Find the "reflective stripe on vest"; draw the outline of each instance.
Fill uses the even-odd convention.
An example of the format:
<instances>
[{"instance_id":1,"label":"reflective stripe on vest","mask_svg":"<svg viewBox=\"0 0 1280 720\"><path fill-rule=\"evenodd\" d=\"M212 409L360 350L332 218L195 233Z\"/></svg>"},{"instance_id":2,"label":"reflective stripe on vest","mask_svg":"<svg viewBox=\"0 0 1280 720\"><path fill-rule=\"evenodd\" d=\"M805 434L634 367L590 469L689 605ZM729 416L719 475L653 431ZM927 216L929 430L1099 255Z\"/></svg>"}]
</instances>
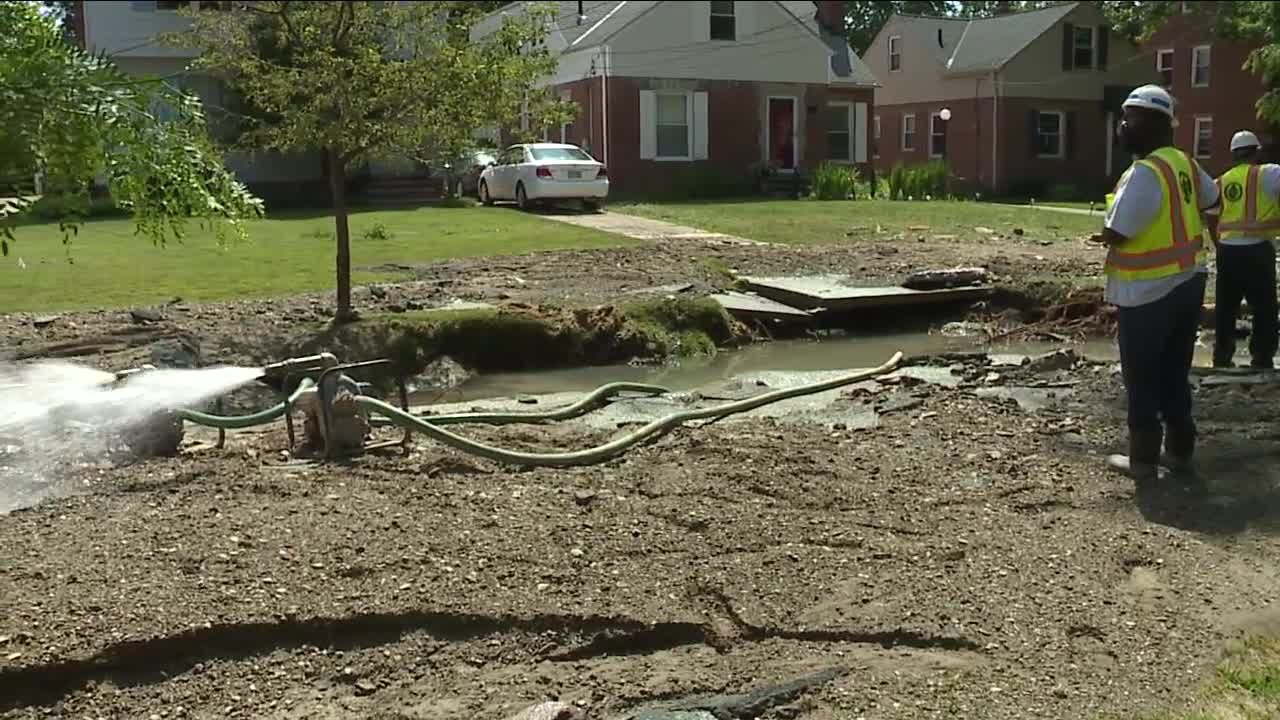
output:
<instances>
[{"instance_id":1,"label":"reflective stripe on vest","mask_svg":"<svg viewBox=\"0 0 1280 720\"><path fill-rule=\"evenodd\" d=\"M1274 235L1280 231L1280 203L1275 199L1264 197L1261 185L1260 165L1247 165L1243 194L1243 213L1240 212L1240 200L1232 200L1223 193L1223 221L1218 225L1224 239L1252 234L1266 236ZM1242 166L1237 166L1223 175L1218 181L1220 190L1225 190L1237 177ZM1260 201L1263 207L1260 217L1259 207Z\"/></svg>"},{"instance_id":2,"label":"reflective stripe on vest","mask_svg":"<svg viewBox=\"0 0 1280 720\"><path fill-rule=\"evenodd\" d=\"M1153 154L1141 160L1155 170L1162 181L1165 191L1164 204L1168 209L1168 220L1171 232L1170 243L1142 252L1125 252L1116 247L1109 249L1105 265L1108 270L1120 271L1111 274L1121 274L1155 270L1168 267L1170 272L1154 276L1170 275L1196 267L1204 241L1197 221L1194 234L1189 227L1184 207L1185 203L1175 169L1165 159ZM1188 159L1191 169L1198 176L1193 181L1195 204L1195 212L1199 213L1200 199L1198 171L1196 165Z\"/></svg>"}]
</instances>

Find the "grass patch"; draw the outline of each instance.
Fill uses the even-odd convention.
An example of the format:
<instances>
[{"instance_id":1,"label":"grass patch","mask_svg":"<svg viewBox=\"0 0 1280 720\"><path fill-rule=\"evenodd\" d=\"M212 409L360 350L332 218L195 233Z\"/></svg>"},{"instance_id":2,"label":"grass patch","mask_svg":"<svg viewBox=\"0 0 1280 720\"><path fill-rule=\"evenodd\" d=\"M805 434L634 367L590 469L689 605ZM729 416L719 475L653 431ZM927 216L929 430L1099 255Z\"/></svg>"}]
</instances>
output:
<instances>
[{"instance_id":1,"label":"grass patch","mask_svg":"<svg viewBox=\"0 0 1280 720\"><path fill-rule=\"evenodd\" d=\"M621 308L609 306L585 310L528 307L423 311L372 316L360 322L329 328L320 334L306 339L290 352L301 355L330 350L346 361L389 357L397 370L413 375L440 356L447 355L469 367L482 371L521 371L574 366L613 364L635 359L714 354L719 346L739 337L739 327L718 304L711 300L682 298L639 301Z\"/></svg>"},{"instance_id":2,"label":"grass patch","mask_svg":"<svg viewBox=\"0 0 1280 720\"><path fill-rule=\"evenodd\" d=\"M614 206L615 211L667 221L766 242L794 244L833 244L864 241L868 239L891 240L894 234L911 232L910 227L928 226L930 234L951 234L962 237L975 235L974 227L987 227L1007 233L1018 227L1031 239L1051 239L1082 236L1098 230L1100 218L1063 213L1048 213L1022 207L966 202L937 201L923 202L872 200L849 202L784 201L641 203ZM874 232L879 225L883 233Z\"/></svg>"},{"instance_id":3,"label":"grass patch","mask_svg":"<svg viewBox=\"0 0 1280 720\"><path fill-rule=\"evenodd\" d=\"M1235 642L1228 647L1214 677L1199 694L1199 698L1183 711L1152 716L1149 720L1261 720L1280 717L1280 640L1262 637L1252 637L1243 641Z\"/></svg>"},{"instance_id":4,"label":"grass patch","mask_svg":"<svg viewBox=\"0 0 1280 720\"><path fill-rule=\"evenodd\" d=\"M35 224L18 227L9 257L0 260L0 312L37 311L125 307L164 302L176 297L195 302L274 296L333 288L334 280L333 218L323 214L281 215L248 223L249 241L220 248L212 234L193 225L185 241L160 248L136 234L130 219L102 219L87 221L68 250L56 224ZM412 264L452 258L506 255L548 250L590 248L630 244L634 241L619 236L560 223L503 208L429 208L359 211L350 215L353 269L388 264ZM389 279L387 274L355 270L355 283Z\"/></svg>"}]
</instances>

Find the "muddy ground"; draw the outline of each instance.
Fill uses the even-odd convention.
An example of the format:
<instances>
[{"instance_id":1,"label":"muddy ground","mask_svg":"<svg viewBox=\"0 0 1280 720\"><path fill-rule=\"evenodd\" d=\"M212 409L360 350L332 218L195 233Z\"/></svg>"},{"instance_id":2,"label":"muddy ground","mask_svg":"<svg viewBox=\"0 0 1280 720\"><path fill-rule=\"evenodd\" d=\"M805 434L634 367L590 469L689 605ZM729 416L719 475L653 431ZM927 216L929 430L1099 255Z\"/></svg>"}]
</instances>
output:
<instances>
[{"instance_id":1,"label":"muddy ground","mask_svg":"<svg viewBox=\"0 0 1280 720\"><path fill-rule=\"evenodd\" d=\"M283 432L234 436L229 446L92 474L88 495L49 502L0 520L0 716L8 718L501 718L545 698L580 704L592 718L627 717L639 708L700 694L736 693L833 669L834 679L737 710L741 718L1093 718L1177 707L1209 675L1226 637L1278 627L1273 599L1280 588L1276 446L1280 383L1202 384L1197 391L1208 498L1175 495L1138 504L1128 482L1102 471L1102 453L1117 447L1123 412L1114 368L1098 365L1039 371L955 364L958 388L901 380L853 390L846 399L851 416L876 408L874 426L748 420L684 429L605 464L577 469L512 470L419 441L408 457L385 453L327 465L285 465ZM610 432L573 425L464 430L468 435L518 447L575 448L603 441ZM1033 413L997 396L1015 384L1055 395L1055 404Z\"/></svg>"},{"instance_id":2,"label":"muddy ground","mask_svg":"<svg viewBox=\"0 0 1280 720\"><path fill-rule=\"evenodd\" d=\"M727 270L744 275L842 273L870 284L898 285L909 272L949 266L985 265L1001 283L1034 297L1048 281L1055 283L1055 292L1101 272L1101 253L1077 239L1062 239L1049 243L1013 235L938 239L887 235L852 239L846 245L784 246L740 245L698 240L662 240L625 248L542 253L498 258L477 258L381 269L417 278L407 282L355 288L353 295L358 309L370 315L444 306L456 301L579 307L625 302L649 294L671 294L675 285L680 295L697 296L731 282ZM0 356L68 357L110 369L133 367L146 360L145 345L160 339L182 337L198 345L204 363L252 364L272 361L319 333L332 314L332 292L303 296L196 305L178 298L168 306L142 309L143 317L132 317L130 311L0 314Z\"/></svg>"}]
</instances>

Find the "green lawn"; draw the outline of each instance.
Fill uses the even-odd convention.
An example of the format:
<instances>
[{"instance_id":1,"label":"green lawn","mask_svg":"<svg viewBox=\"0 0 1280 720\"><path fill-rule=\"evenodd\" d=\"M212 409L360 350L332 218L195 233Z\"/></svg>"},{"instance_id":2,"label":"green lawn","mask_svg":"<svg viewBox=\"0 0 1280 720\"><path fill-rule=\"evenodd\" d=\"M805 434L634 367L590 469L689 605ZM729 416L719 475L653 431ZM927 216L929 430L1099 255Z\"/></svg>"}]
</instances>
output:
<instances>
[{"instance_id":1,"label":"green lawn","mask_svg":"<svg viewBox=\"0 0 1280 720\"><path fill-rule=\"evenodd\" d=\"M1150 720L1244 720L1280 717L1280 641L1262 637L1254 637L1231 643L1213 679L1202 688L1199 699L1187 710L1150 716Z\"/></svg>"},{"instance_id":2,"label":"green lawn","mask_svg":"<svg viewBox=\"0 0 1280 720\"><path fill-rule=\"evenodd\" d=\"M177 296L190 301L213 301L234 298L273 296L332 288L334 281L333 220L324 214L278 216L248 224L249 241L220 248L210 233L193 224L183 243L159 247L135 233L131 219L92 220L83 226L68 251L56 223L16 227L16 240L8 257L0 258L0 312L35 311L128 306L167 301ZM564 224L502 208L429 208L356 212L351 217L353 267L398 263L410 264L449 258L512 254L543 250L600 247L629 243L623 237ZM392 276L356 271L356 283ZM376 225L387 231L382 238L364 237Z\"/></svg>"},{"instance_id":3,"label":"green lawn","mask_svg":"<svg viewBox=\"0 0 1280 720\"><path fill-rule=\"evenodd\" d=\"M878 224L886 233L912 232L974 236L976 227L985 227L1005 233L1020 227L1031 238L1050 239L1065 236L1075 237L1098 231L1099 219L1063 213L1045 213L1023 207L965 202L912 202L867 200L838 202L780 200L751 202L699 202L655 204L636 203L613 206L616 211L643 216L762 241L796 244L846 242L858 236L872 236ZM912 227L929 229L912 231Z\"/></svg>"}]
</instances>

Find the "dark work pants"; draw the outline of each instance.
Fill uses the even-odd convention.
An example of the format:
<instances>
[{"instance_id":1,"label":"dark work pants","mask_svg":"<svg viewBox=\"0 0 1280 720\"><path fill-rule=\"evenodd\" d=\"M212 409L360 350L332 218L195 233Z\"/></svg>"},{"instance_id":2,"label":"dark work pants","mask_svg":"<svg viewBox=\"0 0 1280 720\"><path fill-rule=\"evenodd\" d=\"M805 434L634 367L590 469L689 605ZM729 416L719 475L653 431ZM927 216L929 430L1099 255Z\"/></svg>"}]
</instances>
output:
<instances>
[{"instance_id":1,"label":"dark work pants","mask_svg":"<svg viewBox=\"0 0 1280 720\"><path fill-rule=\"evenodd\" d=\"M1196 428L1192 420L1192 401L1189 377L1207 280L1206 273L1198 273L1159 300L1142 306L1119 308L1119 345L1123 375L1128 401L1128 424L1131 436L1156 437L1156 443L1145 454L1153 452L1156 457L1140 458L1144 462L1155 463L1160 451L1161 420L1168 427L1169 452L1180 455L1190 454Z\"/></svg>"},{"instance_id":2,"label":"dark work pants","mask_svg":"<svg viewBox=\"0 0 1280 720\"><path fill-rule=\"evenodd\" d=\"M1254 365L1271 363L1277 349L1277 303L1275 249L1271 240L1257 244L1245 246L1220 245L1217 251L1217 273L1215 289L1216 310L1214 360L1216 365L1224 365L1230 362L1235 350L1235 326L1241 301L1247 302L1254 318L1250 340L1250 351Z\"/></svg>"}]
</instances>

